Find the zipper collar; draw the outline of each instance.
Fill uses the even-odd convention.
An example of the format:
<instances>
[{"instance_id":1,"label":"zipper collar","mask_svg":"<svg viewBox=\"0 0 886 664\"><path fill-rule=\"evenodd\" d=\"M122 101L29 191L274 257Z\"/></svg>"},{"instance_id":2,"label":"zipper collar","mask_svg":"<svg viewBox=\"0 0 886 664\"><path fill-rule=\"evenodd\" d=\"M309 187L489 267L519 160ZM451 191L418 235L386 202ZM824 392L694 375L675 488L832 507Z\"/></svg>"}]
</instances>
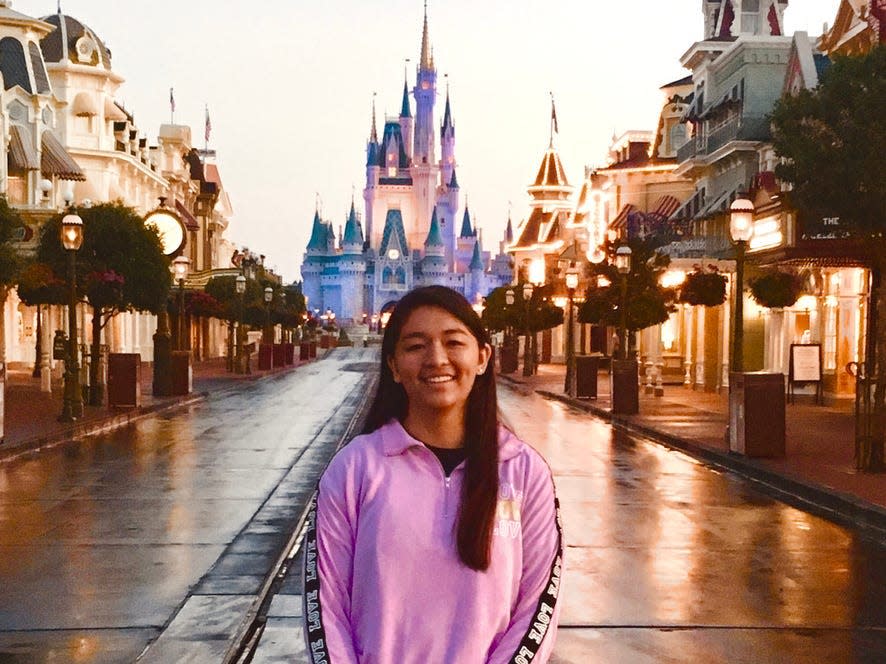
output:
<instances>
[{"instance_id":1,"label":"zipper collar","mask_svg":"<svg viewBox=\"0 0 886 664\"><path fill-rule=\"evenodd\" d=\"M397 456L414 447L426 447L422 442L411 436L397 419L392 419L378 430L381 435L383 449L385 456ZM515 457L520 451L520 442L513 433L499 423L498 430L499 460L505 461Z\"/></svg>"}]
</instances>

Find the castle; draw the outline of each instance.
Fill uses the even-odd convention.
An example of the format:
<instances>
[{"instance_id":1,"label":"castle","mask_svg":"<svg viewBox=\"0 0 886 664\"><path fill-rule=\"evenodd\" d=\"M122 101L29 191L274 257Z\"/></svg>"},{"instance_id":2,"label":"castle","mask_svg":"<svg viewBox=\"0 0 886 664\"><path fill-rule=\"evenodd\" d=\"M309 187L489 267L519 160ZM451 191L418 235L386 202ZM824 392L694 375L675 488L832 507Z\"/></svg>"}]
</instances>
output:
<instances>
[{"instance_id":1,"label":"castle","mask_svg":"<svg viewBox=\"0 0 886 664\"><path fill-rule=\"evenodd\" d=\"M386 118L380 138L377 131L374 101L371 130L366 149L366 183L363 191L365 229L352 203L343 231L337 238L331 222L322 220L319 210L315 212L311 234L302 263L303 291L307 298L309 311L333 311L339 321L363 322L390 309L405 292L422 285L444 285L460 292L473 303L495 288L512 282L511 260L503 249L513 240L510 222L496 256L482 249L482 235L473 225L467 203L461 212L461 191L456 174L455 131L447 88L442 122L439 128L440 150L438 159L434 111L437 98L437 73L429 40L427 13L425 8L420 55L415 84L411 92L416 104L414 116L408 85L404 83L400 116Z\"/></svg>"}]
</instances>

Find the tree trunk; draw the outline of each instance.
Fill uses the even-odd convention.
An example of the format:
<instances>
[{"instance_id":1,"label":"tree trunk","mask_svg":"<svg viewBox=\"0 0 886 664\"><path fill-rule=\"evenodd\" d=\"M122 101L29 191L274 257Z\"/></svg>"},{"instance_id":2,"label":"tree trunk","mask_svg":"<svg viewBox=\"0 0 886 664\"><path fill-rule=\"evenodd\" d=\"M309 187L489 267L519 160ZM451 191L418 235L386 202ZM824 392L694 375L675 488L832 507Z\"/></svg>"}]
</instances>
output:
<instances>
[{"instance_id":1,"label":"tree trunk","mask_svg":"<svg viewBox=\"0 0 886 664\"><path fill-rule=\"evenodd\" d=\"M103 405L104 391L103 377L101 370L102 366L101 355L102 308L97 307L92 307L93 314L92 319L92 334L89 371L89 405L94 406L99 406Z\"/></svg>"}]
</instances>

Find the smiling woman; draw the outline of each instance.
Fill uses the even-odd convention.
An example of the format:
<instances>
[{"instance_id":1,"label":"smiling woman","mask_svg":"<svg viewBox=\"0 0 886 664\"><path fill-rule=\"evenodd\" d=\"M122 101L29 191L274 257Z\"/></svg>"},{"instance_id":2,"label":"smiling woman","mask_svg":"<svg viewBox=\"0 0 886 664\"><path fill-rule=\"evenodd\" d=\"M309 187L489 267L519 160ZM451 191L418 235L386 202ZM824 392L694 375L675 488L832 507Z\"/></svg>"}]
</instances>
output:
<instances>
[{"instance_id":1,"label":"smiling woman","mask_svg":"<svg viewBox=\"0 0 886 664\"><path fill-rule=\"evenodd\" d=\"M466 299L449 288L434 285L408 292L394 308L383 337L380 382L362 434L338 452L321 479L305 545L305 632L313 662L546 662L551 653L559 612L558 596L563 550L552 476L543 458L499 423L491 345L482 323Z\"/></svg>"}]
</instances>

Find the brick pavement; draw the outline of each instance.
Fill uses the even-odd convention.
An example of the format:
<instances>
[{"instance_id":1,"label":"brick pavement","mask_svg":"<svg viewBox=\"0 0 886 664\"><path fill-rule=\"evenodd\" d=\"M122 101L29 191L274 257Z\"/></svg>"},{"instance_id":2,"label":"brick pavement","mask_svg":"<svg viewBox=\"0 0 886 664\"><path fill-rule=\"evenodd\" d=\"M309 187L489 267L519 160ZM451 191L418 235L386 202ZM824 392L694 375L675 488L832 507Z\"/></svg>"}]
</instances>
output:
<instances>
[{"instance_id":1,"label":"brick pavement","mask_svg":"<svg viewBox=\"0 0 886 664\"><path fill-rule=\"evenodd\" d=\"M854 401L825 406L799 402L786 404L786 455L782 458L749 458L730 451L726 437L728 418L728 393L715 394L692 390L680 385L665 385L663 397L648 396L641 387L639 414L632 416L611 415L610 375L602 370L598 376L598 399L569 399L564 395L565 367L561 365L542 365L537 375L525 378L519 372L503 377L520 388L535 390L547 397L558 399L613 421L615 425L685 451L710 463L727 468L767 484L770 488L839 521L870 527L881 535L886 535L886 474L858 473L854 464Z\"/></svg>"}]
</instances>

